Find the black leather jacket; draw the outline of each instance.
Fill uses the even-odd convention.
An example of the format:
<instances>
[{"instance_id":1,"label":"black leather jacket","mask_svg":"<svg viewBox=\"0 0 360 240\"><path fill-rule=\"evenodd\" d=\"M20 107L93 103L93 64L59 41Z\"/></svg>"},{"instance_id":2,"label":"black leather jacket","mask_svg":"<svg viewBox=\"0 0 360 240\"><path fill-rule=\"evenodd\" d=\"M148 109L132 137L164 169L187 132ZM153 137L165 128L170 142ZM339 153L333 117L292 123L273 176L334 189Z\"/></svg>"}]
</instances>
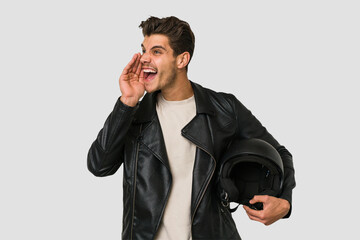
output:
<instances>
[{"instance_id":1,"label":"black leather jacket","mask_svg":"<svg viewBox=\"0 0 360 240\"><path fill-rule=\"evenodd\" d=\"M123 165L123 226L122 239L153 240L160 224L172 185L172 179L161 129L156 112L156 93L146 94L140 103L134 108L126 106L119 99L91 147L88 154L88 168L95 176L107 176L115 173L122 163ZM219 93L205 88L192 82L196 104L196 115L182 130L182 135L197 146L193 174L191 205L191 219L192 239L212 240L229 239L240 239L239 235L229 209L222 206L216 192L216 183L222 154L232 138L260 138L272 144L279 152L282 157L285 169L285 179L281 198L287 199L291 203L292 190L295 186L293 163L291 154L275 140L254 116L231 94Z\"/></svg>"}]
</instances>

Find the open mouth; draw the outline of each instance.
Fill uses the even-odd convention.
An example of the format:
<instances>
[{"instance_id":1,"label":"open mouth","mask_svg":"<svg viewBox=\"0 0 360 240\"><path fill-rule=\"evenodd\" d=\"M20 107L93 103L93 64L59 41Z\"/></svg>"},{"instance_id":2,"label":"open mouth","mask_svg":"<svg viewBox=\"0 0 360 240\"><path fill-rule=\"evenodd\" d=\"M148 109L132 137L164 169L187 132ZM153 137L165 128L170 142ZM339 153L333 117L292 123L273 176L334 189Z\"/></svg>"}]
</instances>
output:
<instances>
[{"instance_id":1,"label":"open mouth","mask_svg":"<svg viewBox=\"0 0 360 240\"><path fill-rule=\"evenodd\" d=\"M143 69L144 75L144 80L146 81L150 81L154 79L157 73L158 72L154 69L146 68L147 69Z\"/></svg>"}]
</instances>

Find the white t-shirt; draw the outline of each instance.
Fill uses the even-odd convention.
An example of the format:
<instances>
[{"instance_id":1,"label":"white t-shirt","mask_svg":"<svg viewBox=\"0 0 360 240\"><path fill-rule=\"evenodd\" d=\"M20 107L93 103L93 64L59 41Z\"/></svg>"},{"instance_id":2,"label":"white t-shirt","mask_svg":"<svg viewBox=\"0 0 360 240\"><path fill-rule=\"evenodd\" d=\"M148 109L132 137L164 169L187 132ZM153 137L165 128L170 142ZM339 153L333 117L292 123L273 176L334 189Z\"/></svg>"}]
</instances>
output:
<instances>
[{"instance_id":1,"label":"white t-shirt","mask_svg":"<svg viewBox=\"0 0 360 240\"><path fill-rule=\"evenodd\" d=\"M164 138L167 154L172 175L172 187L159 230L155 239L158 240L191 240L191 202L192 180L193 169L195 157L196 146L181 135L181 129L195 117L196 113L196 108L194 96L181 101L166 101L159 92L156 109L162 130Z\"/></svg>"}]
</instances>

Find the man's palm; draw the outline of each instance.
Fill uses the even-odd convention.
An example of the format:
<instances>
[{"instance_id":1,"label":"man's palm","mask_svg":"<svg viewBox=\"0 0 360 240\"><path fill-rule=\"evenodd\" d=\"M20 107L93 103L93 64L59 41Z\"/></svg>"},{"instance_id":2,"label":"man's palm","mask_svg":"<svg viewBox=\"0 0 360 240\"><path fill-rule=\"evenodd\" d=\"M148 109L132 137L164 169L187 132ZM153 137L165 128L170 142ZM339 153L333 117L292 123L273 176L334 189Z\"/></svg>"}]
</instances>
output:
<instances>
[{"instance_id":1,"label":"man's palm","mask_svg":"<svg viewBox=\"0 0 360 240\"><path fill-rule=\"evenodd\" d=\"M125 99L130 100L131 102L136 104L143 95L145 91L145 87L143 81L143 73L141 70L141 65L142 65L140 61L141 56L139 53L134 55L132 59L124 69L120 77L119 81L120 89L122 93L122 98ZM133 105L135 104L130 104Z\"/></svg>"}]
</instances>

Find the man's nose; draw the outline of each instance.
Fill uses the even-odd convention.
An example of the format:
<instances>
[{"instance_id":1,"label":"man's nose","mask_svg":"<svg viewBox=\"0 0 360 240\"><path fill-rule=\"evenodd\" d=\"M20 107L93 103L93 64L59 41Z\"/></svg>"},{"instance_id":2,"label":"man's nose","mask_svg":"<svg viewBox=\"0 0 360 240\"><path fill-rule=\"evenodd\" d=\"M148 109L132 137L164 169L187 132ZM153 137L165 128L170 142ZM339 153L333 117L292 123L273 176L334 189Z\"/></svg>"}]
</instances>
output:
<instances>
[{"instance_id":1,"label":"man's nose","mask_svg":"<svg viewBox=\"0 0 360 240\"><path fill-rule=\"evenodd\" d=\"M147 63L151 62L150 61L150 58L148 53L143 53L140 59L140 60L142 64Z\"/></svg>"}]
</instances>

